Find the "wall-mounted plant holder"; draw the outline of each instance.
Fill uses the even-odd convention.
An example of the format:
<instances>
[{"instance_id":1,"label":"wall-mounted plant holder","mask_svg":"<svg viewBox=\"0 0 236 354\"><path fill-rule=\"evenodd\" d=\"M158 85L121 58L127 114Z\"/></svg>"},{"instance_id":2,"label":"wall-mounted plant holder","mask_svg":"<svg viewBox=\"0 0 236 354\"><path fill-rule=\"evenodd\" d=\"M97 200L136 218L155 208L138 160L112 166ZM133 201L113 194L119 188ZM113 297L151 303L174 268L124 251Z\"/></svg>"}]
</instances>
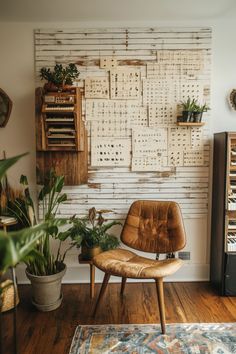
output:
<instances>
[{"instance_id":1,"label":"wall-mounted plant holder","mask_svg":"<svg viewBox=\"0 0 236 354\"><path fill-rule=\"evenodd\" d=\"M229 98L229 102L232 109L235 110L236 110L236 89L233 89L230 94Z\"/></svg>"},{"instance_id":2,"label":"wall-mounted plant holder","mask_svg":"<svg viewBox=\"0 0 236 354\"><path fill-rule=\"evenodd\" d=\"M188 126L195 127L193 126L197 127L200 127L205 125L205 122L177 122L177 125L180 126Z\"/></svg>"},{"instance_id":3,"label":"wall-mounted plant holder","mask_svg":"<svg viewBox=\"0 0 236 354\"><path fill-rule=\"evenodd\" d=\"M11 112L12 108L12 102L8 95L0 88L0 127L5 127L10 117Z\"/></svg>"},{"instance_id":4,"label":"wall-mounted plant holder","mask_svg":"<svg viewBox=\"0 0 236 354\"><path fill-rule=\"evenodd\" d=\"M82 94L79 88L71 86L71 90L64 92L46 92L41 88L36 89L36 120L37 172L37 184L43 184L47 176L47 172L52 169L59 175L65 176L65 185L78 185L87 183L88 175L88 153L87 134L82 117Z\"/></svg>"}]
</instances>

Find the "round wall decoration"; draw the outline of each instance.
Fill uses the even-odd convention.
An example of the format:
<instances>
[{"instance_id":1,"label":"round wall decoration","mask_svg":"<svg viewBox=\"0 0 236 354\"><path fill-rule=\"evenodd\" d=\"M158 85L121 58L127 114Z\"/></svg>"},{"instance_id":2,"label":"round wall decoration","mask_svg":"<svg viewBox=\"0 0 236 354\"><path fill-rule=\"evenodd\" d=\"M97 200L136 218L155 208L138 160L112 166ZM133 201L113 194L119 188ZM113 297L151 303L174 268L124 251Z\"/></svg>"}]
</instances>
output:
<instances>
[{"instance_id":1,"label":"round wall decoration","mask_svg":"<svg viewBox=\"0 0 236 354\"><path fill-rule=\"evenodd\" d=\"M230 104L233 109L236 110L236 89L233 89L230 94L229 99Z\"/></svg>"},{"instance_id":2,"label":"round wall decoration","mask_svg":"<svg viewBox=\"0 0 236 354\"><path fill-rule=\"evenodd\" d=\"M0 88L0 127L5 127L9 119L11 113L12 107L12 102L8 95Z\"/></svg>"}]
</instances>

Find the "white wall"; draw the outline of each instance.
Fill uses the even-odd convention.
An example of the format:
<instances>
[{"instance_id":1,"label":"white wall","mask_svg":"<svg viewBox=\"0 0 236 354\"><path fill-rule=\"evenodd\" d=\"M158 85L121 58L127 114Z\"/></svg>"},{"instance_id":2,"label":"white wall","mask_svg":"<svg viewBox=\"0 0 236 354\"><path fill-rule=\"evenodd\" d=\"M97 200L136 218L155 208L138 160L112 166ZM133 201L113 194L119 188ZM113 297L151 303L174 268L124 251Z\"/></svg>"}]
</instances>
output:
<instances>
[{"instance_id":1,"label":"white wall","mask_svg":"<svg viewBox=\"0 0 236 354\"><path fill-rule=\"evenodd\" d=\"M233 88L236 88L236 73L235 66L236 46L236 42L234 37L236 29L236 23L235 19L230 19L232 20L218 21L214 27L213 38L213 52L212 61L213 63L212 72L212 126L213 132L228 131L236 131L236 112L230 109L227 100L227 96Z\"/></svg>"},{"instance_id":2,"label":"white wall","mask_svg":"<svg viewBox=\"0 0 236 354\"><path fill-rule=\"evenodd\" d=\"M27 151L31 154L19 162L9 173L12 185L17 182L21 173L26 174L35 190L35 166L34 111L34 67L33 28L58 28L62 27L62 23L0 23L0 46L1 50L0 63L0 87L6 91L13 100L13 111L7 127L0 130L0 151L5 150L9 156ZM212 132L219 131L236 130L236 112L231 111L227 103L227 95L231 89L235 87L236 83L235 57L236 53L236 42L234 36L236 26L233 18L215 21L191 22L184 21L167 23L113 23L64 23L63 27L103 27L108 26L112 27L119 26L154 26L212 26L213 30L212 83L211 122ZM187 233L191 235L191 248L195 250L193 256L193 265L184 267L173 279L178 280L208 280L209 268L209 226L205 220L197 219L187 221L185 225ZM88 281L88 269L84 266L78 266L77 259L77 251L75 249L67 260L69 268L65 281ZM22 269L19 270L19 281L24 280ZM101 279L101 273L98 278Z\"/></svg>"}]
</instances>

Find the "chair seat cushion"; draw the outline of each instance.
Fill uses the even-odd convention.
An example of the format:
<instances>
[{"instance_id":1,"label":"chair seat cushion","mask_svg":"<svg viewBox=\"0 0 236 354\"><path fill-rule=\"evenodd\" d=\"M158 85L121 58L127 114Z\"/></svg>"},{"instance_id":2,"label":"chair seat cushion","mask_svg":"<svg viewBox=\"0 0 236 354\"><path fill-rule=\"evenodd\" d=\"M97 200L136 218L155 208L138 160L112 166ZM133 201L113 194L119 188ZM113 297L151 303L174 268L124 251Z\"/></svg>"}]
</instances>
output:
<instances>
[{"instance_id":1,"label":"chair seat cushion","mask_svg":"<svg viewBox=\"0 0 236 354\"><path fill-rule=\"evenodd\" d=\"M154 260L139 256L132 252L128 250L122 249L116 249L114 250L106 251L94 257L93 260L94 265L106 273L117 276L130 278L149 279L155 279L164 277L170 275L174 273L180 268L182 264L182 260L178 259Z\"/></svg>"}]
</instances>

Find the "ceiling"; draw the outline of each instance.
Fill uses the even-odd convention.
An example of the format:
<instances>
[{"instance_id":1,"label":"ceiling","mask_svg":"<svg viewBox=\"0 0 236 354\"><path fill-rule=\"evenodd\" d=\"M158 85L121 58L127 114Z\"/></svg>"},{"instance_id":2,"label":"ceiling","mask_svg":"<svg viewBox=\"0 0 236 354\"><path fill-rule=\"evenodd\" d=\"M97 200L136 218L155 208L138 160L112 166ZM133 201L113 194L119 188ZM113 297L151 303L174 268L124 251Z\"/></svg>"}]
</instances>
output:
<instances>
[{"instance_id":1,"label":"ceiling","mask_svg":"<svg viewBox=\"0 0 236 354\"><path fill-rule=\"evenodd\" d=\"M19 0L0 0L0 21L39 22L52 22L69 21L73 22L80 21L165 21L194 20L211 19L221 18L227 16L235 16L236 12L236 0Z\"/></svg>"}]
</instances>

